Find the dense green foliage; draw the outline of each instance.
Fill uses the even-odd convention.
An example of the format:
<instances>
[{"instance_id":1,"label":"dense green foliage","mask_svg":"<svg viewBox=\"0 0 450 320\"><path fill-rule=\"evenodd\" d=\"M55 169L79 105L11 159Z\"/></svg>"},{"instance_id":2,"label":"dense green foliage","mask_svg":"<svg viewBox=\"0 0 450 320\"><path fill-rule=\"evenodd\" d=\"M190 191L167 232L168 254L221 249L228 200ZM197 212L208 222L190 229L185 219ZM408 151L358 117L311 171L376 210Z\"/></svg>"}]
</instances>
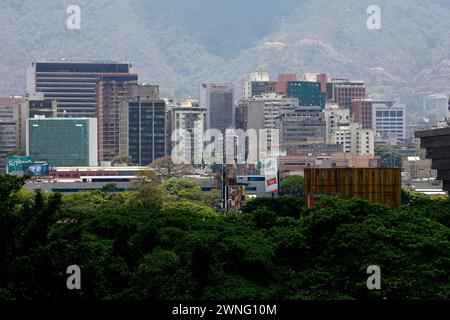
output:
<instances>
[{"instance_id":1,"label":"dense green foliage","mask_svg":"<svg viewBox=\"0 0 450 320\"><path fill-rule=\"evenodd\" d=\"M304 177L302 176L290 176L288 177L287 177L281 181L281 194L287 196L303 196L304 194Z\"/></svg>"},{"instance_id":2,"label":"dense green foliage","mask_svg":"<svg viewBox=\"0 0 450 320\"><path fill-rule=\"evenodd\" d=\"M23 179L0 175L0 299L50 299L58 297L69 299L370 299L450 299L450 262L449 199L413 199L401 209L391 210L384 206L360 200L339 201L331 198L322 198L316 207L307 210L299 197L283 197L276 199L258 199L248 202L242 212L225 216L214 211L200 201L184 197L174 198L158 186L149 184L143 189L119 194L110 194L99 191L62 197L51 193L35 193L21 189ZM82 289L71 291L66 288L66 268L74 263L81 268ZM382 273L382 290L369 291L366 286L368 265L379 265ZM179 190L182 180L165 183L165 188Z\"/></svg>"},{"instance_id":3,"label":"dense green foliage","mask_svg":"<svg viewBox=\"0 0 450 320\"><path fill-rule=\"evenodd\" d=\"M402 157L400 153L392 147L388 146L375 146L375 154L381 158L381 167L384 168L402 168Z\"/></svg>"},{"instance_id":4,"label":"dense green foliage","mask_svg":"<svg viewBox=\"0 0 450 320\"><path fill-rule=\"evenodd\" d=\"M7 153L7 155L8 157L13 156L26 156L26 150L25 150L22 148L16 148L12 150Z\"/></svg>"}]
</instances>

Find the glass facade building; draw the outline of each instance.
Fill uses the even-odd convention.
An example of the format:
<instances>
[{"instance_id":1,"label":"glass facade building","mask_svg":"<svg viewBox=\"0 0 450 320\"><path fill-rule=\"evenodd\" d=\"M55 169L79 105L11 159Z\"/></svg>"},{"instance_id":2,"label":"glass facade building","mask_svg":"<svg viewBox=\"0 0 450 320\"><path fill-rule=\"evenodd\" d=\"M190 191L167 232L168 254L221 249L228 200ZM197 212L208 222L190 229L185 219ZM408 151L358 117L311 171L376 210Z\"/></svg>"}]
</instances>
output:
<instances>
[{"instance_id":1,"label":"glass facade building","mask_svg":"<svg viewBox=\"0 0 450 320\"><path fill-rule=\"evenodd\" d=\"M97 118L42 118L28 119L27 134L27 155L31 156L36 161L43 161L48 162L50 166L72 167L75 166L97 166L98 162L97 131Z\"/></svg>"},{"instance_id":2,"label":"glass facade building","mask_svg":"<svg viewBox=\"0 0 450 320\"><path fill-rule=\"evenodd\" d=\"M288 84L288 96L298 98L300 106L319 106L323 109L325 108L326 96L322 91L320 82L298 81L289 81Z\"/></svg>"},{"instance_id":3,"label":"glass facade building","mask_svg":"<svg viewBox=\"0 0 450 320\"><path fill-rule=\"evenodd\" d=\"M120 121L119 150L121 155L127 155L131 157L133 164L144 166L151 164L155 160L165 156L166 144L166 105L164 100L153 100L141 97L125 102L121 102Z\"/></svg>"}]
</instances>

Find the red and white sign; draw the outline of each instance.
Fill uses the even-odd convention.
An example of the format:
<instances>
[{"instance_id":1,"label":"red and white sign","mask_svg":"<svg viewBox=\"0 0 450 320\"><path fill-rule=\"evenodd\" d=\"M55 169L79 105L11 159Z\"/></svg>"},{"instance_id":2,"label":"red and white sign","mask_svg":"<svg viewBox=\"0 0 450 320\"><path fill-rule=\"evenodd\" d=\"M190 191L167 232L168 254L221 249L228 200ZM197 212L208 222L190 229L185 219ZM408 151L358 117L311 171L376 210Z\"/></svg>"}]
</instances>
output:
<instances>
[{"instance_id":1,"label":"red and white sign","mask_svg":"<svg viewBox=\"0 0 450 320\"><path fill-rule=\"evenodd\" d=\"M265 191L269 193L277 193L278 191L278 159L276 158L269 158L263 161L263 173L265 176Z\"/></svg>"}]
</instances>

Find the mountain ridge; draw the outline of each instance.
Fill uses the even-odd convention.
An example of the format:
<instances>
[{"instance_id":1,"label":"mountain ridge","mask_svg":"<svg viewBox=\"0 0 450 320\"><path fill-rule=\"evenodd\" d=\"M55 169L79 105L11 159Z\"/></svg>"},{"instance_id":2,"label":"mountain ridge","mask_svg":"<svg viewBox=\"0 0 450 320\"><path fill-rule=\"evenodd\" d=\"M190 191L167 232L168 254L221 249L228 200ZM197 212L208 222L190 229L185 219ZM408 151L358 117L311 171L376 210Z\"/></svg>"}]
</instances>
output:
<instances>
[{"instance_id":1,"label":"mountain ridge","mask_svg":"<svg viewBox=\"0 0 450 320\"><path fill-rule=\"evenodd\" d=\"M252 0L242 4L237 0L229 0L225 3L214 0L185 0L181 3L174 0L77 0L82 10L82 25L80 30L66 29L67 8L74 0L63 0L56 2L49 0L25 1L5 0L0 14L0 36L4 44L0 49L0 95L24 95L26 66L35 59L118 60L130 60L142 80L160 84L163 93L177 97L196 96L199 82L231 82L237 85L253 70L266 69L274 78L282 72L324 72L333 77L349 77L364 80L379 94L410 90L450 92L450 80L448 62L450 58L450 2L441 0L431 0L425 3L415 0L378 1L381 11L382 30L368 30L366 26L368 15L366 11L372 0L315 0L284 0L280 9L269 0Z\"/></svg>"}]
</instances>

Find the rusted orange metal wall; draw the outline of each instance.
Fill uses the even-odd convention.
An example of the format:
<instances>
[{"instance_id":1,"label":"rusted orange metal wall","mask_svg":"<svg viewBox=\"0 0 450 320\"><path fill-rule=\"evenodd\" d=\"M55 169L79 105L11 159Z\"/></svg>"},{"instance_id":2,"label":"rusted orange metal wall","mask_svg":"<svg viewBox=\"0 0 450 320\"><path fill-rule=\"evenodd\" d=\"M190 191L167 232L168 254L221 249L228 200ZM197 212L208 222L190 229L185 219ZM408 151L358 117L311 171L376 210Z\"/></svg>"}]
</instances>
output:
<instances>
[{"instance_id":1,"label":"rusted orange metal wall","mask_svg":"<svg viewBox=\"0 0 450 320\"><path fill-rule=\"evenodd\" d=\"M330 195L343 199L350 199L355 197L365 199L374 202L385 204L392 208L397 208L401 206L401 169L396 169L366 168L361 169L357 168L336 168L332 169L305 169L305 196Z\"/></svg>"}]
</instances>

